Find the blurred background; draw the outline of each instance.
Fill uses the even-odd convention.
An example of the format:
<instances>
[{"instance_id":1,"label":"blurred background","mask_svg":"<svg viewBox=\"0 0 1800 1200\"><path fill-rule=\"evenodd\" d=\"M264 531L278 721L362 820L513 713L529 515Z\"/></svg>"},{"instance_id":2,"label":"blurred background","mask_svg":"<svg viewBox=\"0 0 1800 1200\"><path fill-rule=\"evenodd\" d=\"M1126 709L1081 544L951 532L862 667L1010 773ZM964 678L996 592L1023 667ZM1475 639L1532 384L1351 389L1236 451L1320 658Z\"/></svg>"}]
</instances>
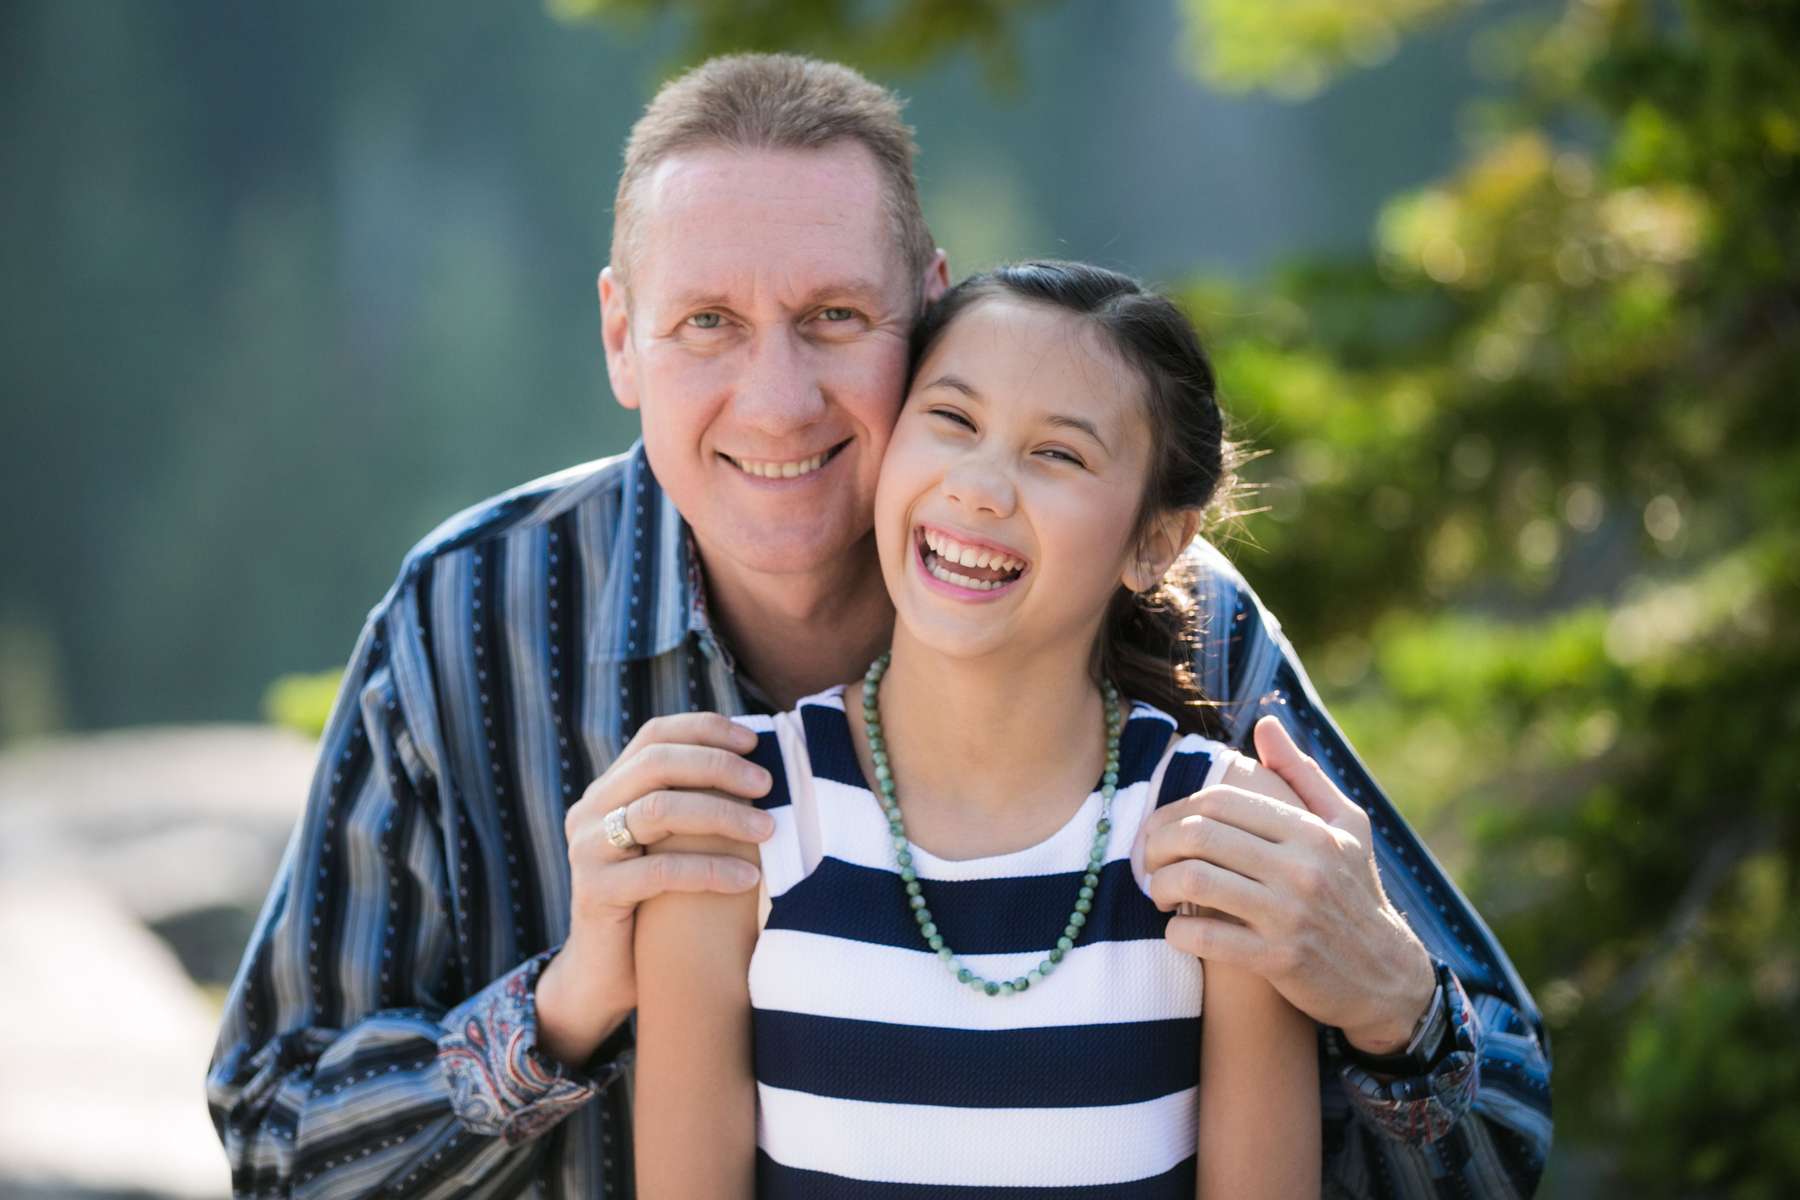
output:
<instances>
[{"instance_id":1,"label":"blurred background","mask_svg":"<svg viewBox=\"0 0 1800 1200\"><path fill-rule=\"evenodd\" d=\"M1557 1146L1541 1195L1780 1197L1800 1192L1800 621L1800 6L1789 0L1147 0L1129 5L1072 0L552 0L547 6L328 0L289 6L13 0L0 9L0 404L0 1193L35 1197L225 1195L228 1183L200 1086L219 1001L302 798L337 667L409 545L451 512L520 481L628 446L636 420L610 401L596 331L595 276L606 255L619 148L657 82L711 51L800 50L849 61L909 96L927 215L957 274L1027 253L1094 259L1175 289L1207 335L1238 431L1255 449L1256 510L1216 535L1282 621L1348 736L1498 932L1544 1009L1553 1037Z\"/></svg>"}]
</instances>

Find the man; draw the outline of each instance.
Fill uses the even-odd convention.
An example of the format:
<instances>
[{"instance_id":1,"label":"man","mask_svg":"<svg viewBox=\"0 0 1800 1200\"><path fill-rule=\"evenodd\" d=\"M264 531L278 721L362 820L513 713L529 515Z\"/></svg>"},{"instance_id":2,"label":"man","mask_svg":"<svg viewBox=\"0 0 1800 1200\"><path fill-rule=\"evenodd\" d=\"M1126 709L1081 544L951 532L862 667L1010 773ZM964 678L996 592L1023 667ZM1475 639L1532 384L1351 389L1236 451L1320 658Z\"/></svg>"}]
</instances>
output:
<instances>
[{"instance_id":1,"label":"man","mask_svg":"<svg viewBox=\"0 0 1800 1200\"><path fill-rule=\"evenodd\" d=\"M641 853L670 833L764 838L768 819L735 799L760 795L768 777L738 754L754 741L717 714L785 708L799 696L854 677L885 646L892 620L869 533L875 476L904 387L907 333L916 313L949 282L919 211L910 137L893 97L844 68L787 56L716 59L663 89L633 130L618 191L612 263L599 280L603 341L615 397L642 415L644 440L629 453L518 488L452 519L418 545L363 631L330 722L309 803L233 987L208 1087L238 1192L316 1195L631 1195L628 1086L634 906L668 890L735 891L755 886L756 871L737 859ZM1148 847L1158 900L1224 907L1234 919L1175 917L1167 936L1192 952L1250 965L1324 1027L1326 1180L1341 1195L1526 1194L1534 1188L1549 1141L1548 1062L1537 1012L1499 946L1367 776L1324 712L1275 622L1217 552L1196 543L1207 635L1195 666L1233 734L1293 786L1305 810L1218 788L1166 809ZM1251 876L1267 901L1241 912L1217 901L1221 872Z\"/></svg>"}]
</instances>

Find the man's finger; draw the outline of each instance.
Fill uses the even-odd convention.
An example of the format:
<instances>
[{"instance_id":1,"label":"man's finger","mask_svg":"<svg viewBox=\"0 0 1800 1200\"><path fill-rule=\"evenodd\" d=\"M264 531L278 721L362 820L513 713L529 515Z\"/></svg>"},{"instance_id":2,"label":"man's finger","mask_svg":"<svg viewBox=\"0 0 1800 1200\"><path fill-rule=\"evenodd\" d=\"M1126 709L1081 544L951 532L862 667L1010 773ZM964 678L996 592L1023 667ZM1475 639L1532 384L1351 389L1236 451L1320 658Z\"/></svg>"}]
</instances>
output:
<instances>
[{"instance_id":1,"label":"man's finger","mask_svg":"<svg viewBox=\"0 0 1800 1200\"><path fill-rule=\"evenodd\" d=\"M1260 719L1254 728L1253 737L1260 761L1288 784L1311 811L1329 823L1338 824L1354 807L1313 759L1302 751L1277 717L1270 715Z\"/></svg>"},{"instance_id":2,"label":"man's finger","mask_svg":"<svg viewBox=\"0 0 1800 1200\"><path fill-rule=\"evenodd\" d=\"M753 864L732 856L672 852L641 856L595 868L591 896L596 903L621 908L632 907L657 896L669 893L707 893L734 894L743 892L757 885L760 873Z\"/></svg>"},{"instance_id":3,"label":"man's finger","mask_svg":"<svg viewBox=\"0 0 1800 1200\"><path fill-rule=\"evenodd\" d=\"M1304 808L1298 808L1259 793L1228 785L1215 785L1195 794L1194 809L1201 817L1230 825L1271 843L1283 843L1298 835L1305 824L1320 824L1320 819Z\"/></svg>"},{"instance_id":4,"label":"man's finger","mask_svg":"<svg viewBox=\"0 0 1800 1200\"><path fill-rule=\"evenodd\" d=\"M1165 940L1175 948L1200 958L1218 961L1254 971L1263 963L1266 950L1265 941L1249 928L1215 917L1197 917L1177 916L1171 918L1165 930Z\"/></svg>"},{"instance_id":5,"label":"man's finger","mask_svg":"<svg viewBox=\"0 0 1800 1200\"><path fill-rule=\"evenodd\" d=\"M1152 874L1168 864L1185 859L1197 859L1213 863L1255 880L1266 881L1273 872L1278 851L1270 840L1223 821L1192 813L1177 821L1164 823L1147 834L1144 844L1144 868Z\"/></svg>"},{"instance_id":6,"label":"man's finger","mask_svg":"<svg viewBox=\"0 0 1800 1200\"><path fill-rule=\"evenodd\" d=\"M1184 903L1199 904L1252 924L1265 912L1270 900L1268 891L1260 884L1223 867L1193 859L1184 859L1163 867L1149 875L1149 895L1160 910L1169 911Z\"/></svg>"},{"instance_id":7,"label":"man's finger","mask_svg":"<svg viewBox=\"0 0 1800 1200\"><path fill-rule=\"evenodd\" d=\"M660 716L647 721L640 727L619 757L624 757L653 744L686 744L710 746L731 751L738 754L746 754L757 746L757 734L720 713L695 712Z\"/></svg>"},{"instance_id":8,"label":"man's finger","mask_svg":"<svg viewBox=\"0 0 1800 1200\"><path fill-rule=\"evenodd\" d=\"M659 790L714 790L752 800L768 793L773 781L768 771L731 750L709 745L658 743L647 745L605 778L605 791L618 801L604 806L609 809Z\"/></svg>"},{"instance_id":9,"label":"man's finger","mask_svg":"<svg viewBox=\"0 0 1800 1200\"><path fill-rule=\"evenodd\" d=\"M679 790L659 790L639 797L627 806L626 824L637 843L649 845L675 835L690 835L720 837L747 843L760 843L774 833L774 820L769 814L738 800L714 794Z\"/></svg>"}]
</instances>

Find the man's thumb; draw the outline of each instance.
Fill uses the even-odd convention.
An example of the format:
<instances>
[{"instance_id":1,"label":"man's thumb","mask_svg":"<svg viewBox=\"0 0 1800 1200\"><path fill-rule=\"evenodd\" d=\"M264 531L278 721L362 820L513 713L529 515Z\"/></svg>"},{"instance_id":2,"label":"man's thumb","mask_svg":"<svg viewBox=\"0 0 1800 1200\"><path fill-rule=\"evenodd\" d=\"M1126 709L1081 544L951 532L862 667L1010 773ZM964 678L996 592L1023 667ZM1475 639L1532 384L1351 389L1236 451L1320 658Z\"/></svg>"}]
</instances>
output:
<instances>
[{"instance_id":1,"label":"man's thumb","mask_svg":"<svg viewBox=\"0 0 1800 1200\"><path fill-rule=\"evenodd\" d=\"M1253 738L1260 761L1285 781L1314 814L1328 822L1335 823L1349 811L1350 803L1314 759L1302 752L1278 717L1265 714L1254 727Z\"/></svg>"}]
</instances>

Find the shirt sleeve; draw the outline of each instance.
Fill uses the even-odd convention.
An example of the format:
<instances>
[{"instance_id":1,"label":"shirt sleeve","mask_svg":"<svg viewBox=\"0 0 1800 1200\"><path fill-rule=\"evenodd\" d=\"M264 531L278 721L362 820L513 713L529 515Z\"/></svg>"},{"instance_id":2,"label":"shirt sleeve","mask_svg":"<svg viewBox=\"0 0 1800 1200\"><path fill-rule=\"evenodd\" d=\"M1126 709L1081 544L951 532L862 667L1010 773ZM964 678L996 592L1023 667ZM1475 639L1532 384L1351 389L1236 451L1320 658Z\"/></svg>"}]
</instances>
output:
<instances>
[{"instance_id":1,"label":"shirt sleeve","mask_svg":"<svg viewBox=\"0 0 1800 1200\"><path fill-rule=\"evenodd\" d=\"M457 958L434 780L424 764L405 714L426 662L403 588L370 614L321 742L321 754L307 801L229 993L207 1081L209 1107L232 1171L234 1195L330 1196L459 1196L478 1183L494 1185L493 1195L515 1194L505 1182L540 1152L532 1141L620 1074L629 1027L613 1037L582 1073L564 1069L537 1055L534 988L548 952L473 990Z\"/></svg>"},{"instance_id":2,"label":"shirt sleeve","mask_svg":"<svg viewBox=\"0 0 1800 1200\"><path fill-rule=\"evenodd\" d=\"M1351 1197L1432 1197L1449 1189L1475 1197L1530 1196L1537 1186L1551 1141L1549 1044L1537 1007L1498 941L1368 773L1329 716L1278 623L1221 553L1204 542L1195 542L1196 600L1203 625L1195 676L1207 695L1222 702L1220 714L1230 744L1252 755L1251 730L1263 715L1275 715L1297 742L1370 817L1378 870L1389 898L1440 965L1440 990L1448 1028L1435 1061L1420 1073L1399 1076L1376 1073L1350 1060L1334 1031L1324 1031L1323 1113L1326 1191Z\"/></svg>"}]
</instances>

